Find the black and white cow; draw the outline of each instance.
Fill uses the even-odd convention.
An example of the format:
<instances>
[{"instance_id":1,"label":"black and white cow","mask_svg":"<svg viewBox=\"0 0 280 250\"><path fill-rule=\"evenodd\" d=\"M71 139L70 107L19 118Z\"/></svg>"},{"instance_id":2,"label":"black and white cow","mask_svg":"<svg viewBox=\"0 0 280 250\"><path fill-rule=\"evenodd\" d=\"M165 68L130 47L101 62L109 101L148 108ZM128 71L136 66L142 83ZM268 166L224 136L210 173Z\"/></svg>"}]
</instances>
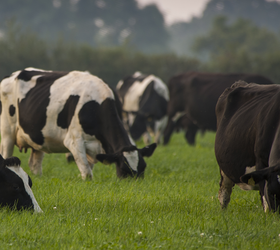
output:
<instances>
[{"instance_id":1,"label":"black and white cow","mask_svg":"<svg viewBox=\"0 0 280 250\"><path fill-rule=\"evenodd\" d=\"M257 189L260 193L264 210L278 211L280 204L280 119L279 113L280 101L280 85L267 85L249 84L240 80L224 91L218 100L216 107L217 123L217 130L215 144L215 150L216 158L220 168L221 179L220 181L219 200L222 208L226 208L230 200L232 189L235 184L246 190Z\"/></svg>"},{"instance_id":2,"label":"black and white cow","mask_svg":"<svg viewBox=\"0 0 280 250\"><path fill-rule=\"evenodd\" d=\"M97 160L108 164L115 163L118 177L137 176L143 176L146 165L143 157L152 155L156 147L156 143L139 150L131 141L117 113L113 92L101 79L86 72L75 71L69 72L62 72L48 71L30 68L15 72L9 77L4 79L1 83L1 99L2 103L1 126L1 154L5 157L12 156L14 145L18 146L20 150L30 148L32 149L29 161L29 165L33 174L42 174L42 162L44 153L62 153L71 152L79 169L83 179L92 178L92 167Z\"/></svg>"},{"instance_id":3,"label":"black and white cow","mask_svg":"<svg viewBox=\"0 0 280 250\"><path fill-rule=\"evenodd\" d=\"M42 212L42 211L37 202L31 189L32 185L32 181L28 175L20 166L21 162L17 157L13 157L5 159L0 155L0 207L8 206L10 208L19 210L24 209L28 209L33 210L36 212Z\"/></svg>"},{"instance_id":4,"label":"black and white cow","mask_svg":"<svg viewBox=\"0 0 280 250\"><path fill-rule=\"evenodd\" d=\"M159 143L162 135L167 123L167 106L169 99L169 94L168 89L161 79L153 75L145 75L139 72L134 73L134 74L123 79L118 82L116 89L122 103L124 123L128 125L128 129L133 139L137 140L144 134L149 137L149 134L154 135L155 142ZM150 140L147 138L146 142Z\"/></svg>"}]
</instances>

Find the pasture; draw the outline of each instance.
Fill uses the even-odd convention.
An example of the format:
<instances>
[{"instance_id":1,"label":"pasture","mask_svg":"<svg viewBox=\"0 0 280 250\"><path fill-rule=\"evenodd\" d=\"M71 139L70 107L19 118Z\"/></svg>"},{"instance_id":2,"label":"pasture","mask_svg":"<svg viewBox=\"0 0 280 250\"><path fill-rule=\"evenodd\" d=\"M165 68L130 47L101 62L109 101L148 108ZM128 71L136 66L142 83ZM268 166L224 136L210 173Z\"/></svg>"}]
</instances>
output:
<instances>
[{"instance_id":1,"label":"pasture","mask_svg":"<svg viewBox=\"0 0 280 250\"><path fill-rule=\"evenodd\" d=\"M221 211L218 199L219 179L219 172L214 153L214 144L215 134L207 132L204 136L198 135L195 147L187 146L182 134L174 134L171 139L170 144L166 146L159 146L152 157L146 159L148 166L143 180L117 179L114 165L108 166L99 163L95 165L93 172L93 181L82 181L75 163L67 164L64 154L57 154L45 155L43 163L43 175L39 177L31 174L27 164L30 151L26 154L20 153L16 147L13 153L21 159L23 169L31 176L33 183L33 192L44 214L33 214L27 211L16 212L4 208L0 210L1 221L0 234L0 249L157 249L280 249L280 218L278 214L268 213L263 212L258 192L252 191L241 191L238 186L234 188L228 210Z\"/></svg>"}]
</instances>

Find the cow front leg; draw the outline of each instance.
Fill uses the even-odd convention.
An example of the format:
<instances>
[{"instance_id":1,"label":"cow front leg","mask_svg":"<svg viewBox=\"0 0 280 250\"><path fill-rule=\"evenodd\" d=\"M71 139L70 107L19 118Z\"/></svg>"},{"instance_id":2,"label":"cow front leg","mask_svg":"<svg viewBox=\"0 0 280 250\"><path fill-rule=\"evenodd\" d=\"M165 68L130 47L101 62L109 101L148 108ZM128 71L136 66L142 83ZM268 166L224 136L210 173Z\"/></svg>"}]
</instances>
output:
<instances>
[{"instance_id":1,"label":"cow front leg","mask_svg":"<svg viewBox=\"0 0 280 250\"><path fill-rule=\"evenodd\" d=\"M64 141L64 144L69 150L72 154L77 165L81 174L83 180L89 179L91 180L93 175L92 174L92 168L89 163L87 159L84 141L80 139L76 140L70 140L72 139L68 136L67 135Z\"/></svg>"},{"instance_id":2,"label":"cow front leg","mask_svg":"<svg viewBox=\"0 0 280 250\"><path fill-rule=\"evenodd\" d=\"M146 145L150 144L151 140L152 140L149 132L145 132L143 135L143 141L145 145Z\"/></svg>"},{"instance_id":3,"label":"cow front leg","mask_svg":"<svg viewBox=\"0 0 280 250\"><path fill-rule=\"evenodd\" d=\"M14 145L14 141L10 138L2 134L1 147L0 153L4 159L12 156L13 154Z\"/></svg>"},{"instance_id":4,"label":"cow front leg","mask_svg":"<svg viewBox=\"0 0 280 250\"><path fill-rule=\"evenodd\" d=\"M169 117L165 116L160 120L155 122L155 132L154 141L158 144L160 144L161 138L163 134L163 132L166 126L167 126L168 118Z\"/></svg>"},{"instance_id":5,"label":"cow front leg","mask_svg":"<svg viewBox=\"0 0 280 250\"><path fill-rule=\"evenodd\" d=\"M227 207L230 201L230 197L232 192L232 189L235 184L235 183L230 180L224 173L221 169L220 174L221 174L220 187L219 191L218 198L220 202L221 208L224 209Z\"/></svg>"},{"instance_id":6,"label":"cow front leg","mask_svg":"<svg viewBox=\"0 0 280 250\"><path fill-rule=\"evenodd\" d=\"M44 153L43 152L32 149L28 164L32 173L36 175L42 175L42 163L44 155Z\"/></svg>"}]
</instances>

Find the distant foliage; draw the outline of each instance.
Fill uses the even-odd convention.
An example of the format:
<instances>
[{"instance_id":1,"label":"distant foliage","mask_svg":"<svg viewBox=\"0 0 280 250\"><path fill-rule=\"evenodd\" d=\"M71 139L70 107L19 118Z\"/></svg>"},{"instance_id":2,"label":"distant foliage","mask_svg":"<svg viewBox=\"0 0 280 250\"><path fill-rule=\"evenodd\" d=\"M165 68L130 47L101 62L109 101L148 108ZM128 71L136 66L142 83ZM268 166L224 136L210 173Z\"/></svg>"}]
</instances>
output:
<instances>
[{"instance_id":1,"label":"distant foliage","mask_svg":"<svg viewBox=\"0 0 280 250\"><path fill-rule=\"evenodd\" d=\"M250 21L243 19L239 19L230 25L226 17L221 16L216 18L210 31L203 36L197 37L193 45L194 50L199 54L203 54L208 56L208 59L204 66L207 71L224 72L233 72L256 73L262 74L270 78L280 85L280 75L279 71L280 59L280 36L266 29L258 27Z\"/></svg>"},{"instance_id":2,"label":"distant foliage","mask_svg":"<svg viewBox=\"0 0 280 250\"><path fill-rule=\"evenodd\" d=\"M150 53L157 53L167 51L168 33L165 27L163 14L158 9L155 5L148 5L141 9L139 8L136 0L11 0L7 1L0 1L0 31L5 29L5 22L15 18L24 28L28 28L37 33L42 38L49 41L54 41L59 37L76 42L81 42L90 44L91 46L102 47L118 46L126 43L134 47L143 52Z\"/></svg>"},{"instance_id":3,"label":"distant foliage","mask_svg":"<svg viewBox=\"0 0 280 250\"><path fill-rule=\"evenodd\" d=\"M279 1L255 0L250 1L248 0L210 0L206 6L201 17L195 17L189 22L182 22L176 23L169 27L168 29L170 36L169 46L174 52L187 55L194 55L191 47L197 36L205 35L211 28L213 20L218 16L226 16L229 23L233 23L240 19L250 20L252 24L260 28L264 28L279 35L280 29L280 5ZM202 59L204 57L200 55Z\"/></svg>"},{"instance_id":4,"label":"distant foliage","mask_svg":"<svg viewBox=\"0 0 280 250\"><path fill-rule=\"evenodd\" d=\"M195 59L179 57L174 54L162 54L148 55L133 50L129 50L124 47L99 48L95 48L89 45L76 43L67 42L63 39L59 39L55 42L51 42L43 40L33 33L29 31L22 31L16 24L11 24L4 39L0 39L0 77L1 79L15 71L23 69L27 67L33 67L54 70L66 70L64 71L77 70L88 71L101 78L110 85L114 87L120 79L137 71L141 71L146 74L155 74L167 82L172 75L191 70L199 70L201 65L199 61Z\"/></svg>"}]
</instances>

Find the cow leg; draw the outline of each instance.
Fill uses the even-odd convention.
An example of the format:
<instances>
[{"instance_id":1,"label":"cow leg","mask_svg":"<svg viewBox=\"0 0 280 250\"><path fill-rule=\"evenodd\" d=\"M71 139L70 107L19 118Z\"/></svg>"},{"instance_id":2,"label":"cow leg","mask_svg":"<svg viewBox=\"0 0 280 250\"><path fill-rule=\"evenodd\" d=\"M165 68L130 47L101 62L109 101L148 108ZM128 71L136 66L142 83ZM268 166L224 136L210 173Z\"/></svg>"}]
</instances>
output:
<instances>
[{"instance_id":1,"label":"cow leg","mask_svg":"<svg viewBox=\"0 0 280 250\"><path fill-rule=\"evenodd\" d=\"M259 191L260 195L263 208L264 212L268 212L270 210L269 207L268 202L265 197L265 181L262 181L258 183L259 187Z\"/></svg>"},{"instance_id":2,"label":"cow leg","mask_svg":"<svg viewBox=\"0 0 280 250\"><path fill-rule=\"evenodd\" d=\"M219 191L218 198L220 202L222 210L223 209L225 209L228 205L230 201L230 197L232 192L232 189L235 184L235 183L230 180L224 173L221 169L220 174L221 174L220 187Z\"/></svg>"},{"instance_id":3,"label":"cow leg","mask_svg":"<svg viewBox=\"0 0 280 250\"><path fill-rule=\"evenodd\" d=\"M8 134L3 134L3 131L2 133L1 144L1 148L0 152L2 156L4 159L12 156L13 154L14 145L14 141L11 137L10 134L6 135Z\"/></svg>"},{"instance_id":4,"label":"cow leg","mask_svg":"<svg viewBox=\"0 0 280 250\"><path fill-rule=\"evenodd\" d=\"M30 156L28 165L29 165L31 172L36 175L42 175L42 163L44 155L44 153L43 152L32 149Z\"/></svg>"},{"instance_id":5,"label":"cow leg","mask_svg":"<svg viewBox=\"0 0 280 250\"><path fill-rule=\"evenodd\" d=\"M158 145L160 142L161 138L163 134L163 132L167 124L168 118L169 117L165 116L160 120L155 122L155 141Z\"/></svg>"},{"instance_id":6,"label":"cow leg","mask_svg":"<svg viewBox=\"0 0 280 250\"><path fill-rule=\"evenodd\" d=\"M175 127L176 127L176 123L174 122L170 119L169 118L168 123L164 131L164 143L162 144L167 145L170 139L171 135L172 134Z\"/></svg>"},{"instance_id":7,"label":"cow leg","mask_svg":"<svg viewBox=\"0 0 280 250\"><path fill-rule=\"evenodd\" d=\"M145 145L146 145L150 144L151 140L151 137L149 132L145 132L143 135L143 140Z\"/></svg>"},{"instance_id":8,"label":"cow leg","mask_svg":"<svg viewBox=\"0 0 280 250\"><path fill-rule=\"evenodd\" d=\"M92 169L87 159L85 145L83 140L81 139L71 139L71 136L68 134L65 139L64 142L64 144L69 150L72 154L77 165L81 174L83 180L90 179L92 179Z\"/></svg>"},{"instance_id":9,"label":"cow leg","mask_svg":"<svg viewBox=\"0 0 280 250\"><path fill-rule=\"evenodd\" d=\"M65 154L66 159L68 163L70 163L74 161L74 159L73 155L69 152Z\"/></svg>"},{"instance_id":10,"label":"cow leg","mask_svg":"<svg viewBox=\"0 0 280 250\"><path fill-rule=\"evenodd\" d=\"M187 127L187 130L185 134L185 137L187 141L190 145L194 145L195 143L195 137L198 130L198 127L194 124L193 123L191 124Z\"/></svg>"}]
</instances>

